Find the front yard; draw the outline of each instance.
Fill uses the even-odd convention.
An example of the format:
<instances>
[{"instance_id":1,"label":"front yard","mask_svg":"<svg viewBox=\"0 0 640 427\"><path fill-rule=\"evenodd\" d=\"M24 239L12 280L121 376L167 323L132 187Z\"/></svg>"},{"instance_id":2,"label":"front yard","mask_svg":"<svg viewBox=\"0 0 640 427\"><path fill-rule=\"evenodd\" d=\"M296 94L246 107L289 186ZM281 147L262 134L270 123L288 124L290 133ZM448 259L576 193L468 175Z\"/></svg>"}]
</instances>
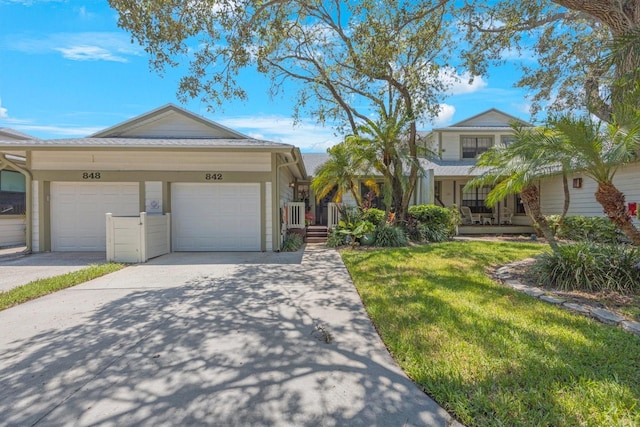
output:
<instances>
[{"instance_id":1,"label":"front yard","mask_svg":"<svg viewBox=\"0 0 640 427\"><path fill-rule=\"evenodd\" d=\"M640 426L640 338L624 331L563 310L493 282L486 273L489 267L536 255L546 249L541 245L521 243L477 242L448 242L408 248L356 251L344 250L342 255L368 311L382 338L397 361L409 376L441 405L467 426L614 426Z\"/></svg>"}]
</instances>

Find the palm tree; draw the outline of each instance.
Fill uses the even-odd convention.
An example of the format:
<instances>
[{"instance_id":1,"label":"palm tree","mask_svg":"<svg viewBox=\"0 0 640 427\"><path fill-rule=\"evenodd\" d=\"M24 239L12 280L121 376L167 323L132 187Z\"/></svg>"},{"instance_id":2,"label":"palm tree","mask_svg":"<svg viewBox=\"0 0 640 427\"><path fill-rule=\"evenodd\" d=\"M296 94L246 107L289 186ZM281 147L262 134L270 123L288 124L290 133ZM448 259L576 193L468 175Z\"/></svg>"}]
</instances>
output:
<instances>
[{"instance_id":1,"label":"palm tree","mask_svg":"<svg viewBox=\"0 0 640 427\"><path fill-rule=\"evenodd\" d=\"M357 134L346 137L346 142L355 156L361 160L365 172L369 174L376 173L382 175L384 184L382 188L384 202L387 209L393 205L396 218L405 219L413 189L409 171L415 166L419 172L423 169L416 157L412 156L407 141L407 135L413 122L408 116L402 114L399 108L393 109L388 112L381 107L378 120L370 120L357 128Z\"/></svg>"},{"instance_id":2,"label":"palm tree","mask_svg":"<svg viewBox=\"0 0 640 427\"><path fill-rule=\"evenodd\" d=\"M602 205L604 212L615 225L636 245L640 245L640 231L635 227L627 210L624 194L613 185L613 179L619 167L637 159L637 153L640 148L640 120L635 115L636 126L624 126L617 124L615 117L610 124L594 123L589 117L577 117L565 116L551 120L550 124L553 129L563 135L567 149L563 154L567 158L571 158L575 169L580 170L595 181L598 185L595 195L596 200ZM629 122L630 116L626 114L624 120Z\"/></svg>"},{"instance_id":3,"label":"palm tree","mask_svg":"<svg viewBox=\"0 0 640 427\"><path fill-rule=\"evenodd\" d=\"M317 168L314 174L315 176L311 183L311 188L314 192L318 201L329 194L336 187L335 197L333 201L338 203L342 201L344 193L351 193L359 207L362 200L359 191L357 177L362 174L362 160L353 155L344 141L328 149L329 159L323 164Z\"/></svg>"},{"instance_id":4,"label":"palm tree","mask_svg":"<svg viewBox=\"0 0 640 427\"><path fill-rule=\"evenodd\" d=\"M509 195L520 194L527 215L534 223L538 225L553 251L557 251L557 242L547 220L542 213L540 201L540 192L537 184L541 178L563 172L563 163L559 161L552 148L560 142L548 129L540 128L522 128L514 126L514 141L508 146L494 146L479 157L474 169L479 168L485 169L479 176L475 177L466 184L465 189L487 186L493 186L485 201L490 208L494 206ZM547 141L546 147L537 143L542 140Z\"/></svg>"}]
</instances>

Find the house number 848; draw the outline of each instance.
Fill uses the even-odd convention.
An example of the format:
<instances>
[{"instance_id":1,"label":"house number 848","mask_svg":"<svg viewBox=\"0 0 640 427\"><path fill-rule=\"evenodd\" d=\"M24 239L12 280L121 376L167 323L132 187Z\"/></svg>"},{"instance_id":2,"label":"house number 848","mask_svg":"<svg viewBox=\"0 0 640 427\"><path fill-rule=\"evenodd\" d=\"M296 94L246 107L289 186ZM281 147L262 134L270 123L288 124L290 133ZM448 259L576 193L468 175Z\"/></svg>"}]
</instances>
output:
<instances>
[{"instance_id":1,"label":"house number 848","mask_svg":"<svg viewBox=\"0 0 640 427\"><path fill-rule=\"evenodd\" d=\"M86 180L90 180L101 179L101 175L100 172L96 172L88 173L90 172L85 172L82 174L82 178Z\"/></svg>"},{"instance_id":2,"label":"house number 848","mask_svg":"<svg viewBox=\"0 0 640 427\"><path fill-rule=\"evenodd\" d=\"M223 178L222 174L220 173L209 173L205 174L205 179L208 180L222 180Z\"/></svg>"}]
</instances>

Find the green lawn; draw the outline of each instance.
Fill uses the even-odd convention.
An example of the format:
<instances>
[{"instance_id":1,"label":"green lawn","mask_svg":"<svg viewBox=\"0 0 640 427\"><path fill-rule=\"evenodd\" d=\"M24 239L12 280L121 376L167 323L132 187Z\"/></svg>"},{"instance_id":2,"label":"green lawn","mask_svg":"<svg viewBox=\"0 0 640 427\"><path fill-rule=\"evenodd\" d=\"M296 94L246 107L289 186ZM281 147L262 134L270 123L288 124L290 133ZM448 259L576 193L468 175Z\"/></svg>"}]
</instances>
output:
<instances>
[{"instance_id":1,"label":"green lawn","mask_svg":"<svg viewBox=\"0 0 640 427\"><path fill-rule=\"evenodd\" d=\"M546 247L536 244L488 242L448 242L417 247L366 251L343 251L342 255L367 309L381 336L401 367L425 391L463 423L471 426L640 426L640 337L571 313L495 283L486 274L487 267L539 254Z\"/></svg>"},{"instance_id":2,"label":"green lawn","mask_svg":"<svg viewBox=\"0 0 640 427\"><path fill-rule=\"evenodd\" d=\"M49 278L36 280L21 286L6 291L0 292L0 311L10 307L39 297L68 287L74 286L121 269L125 267L125 264L111 263L105 263L107 264L91 265L80 270L73 272Z\"/></svg>"}]
</instances>

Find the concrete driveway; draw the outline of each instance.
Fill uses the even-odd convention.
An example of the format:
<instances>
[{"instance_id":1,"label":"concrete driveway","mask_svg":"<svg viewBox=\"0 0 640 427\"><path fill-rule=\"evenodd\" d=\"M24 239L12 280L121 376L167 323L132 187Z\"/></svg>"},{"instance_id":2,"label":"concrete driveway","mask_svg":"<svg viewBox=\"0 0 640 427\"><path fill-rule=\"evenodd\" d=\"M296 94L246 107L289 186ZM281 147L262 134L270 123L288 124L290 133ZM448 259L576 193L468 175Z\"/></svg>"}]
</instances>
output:
<instances>
[{"instance_id":1,"label":"concrete driveway","mask_svg":"<svg viewBox=\"0 0 640 427\"><path fill-rule=\"evenodd\" d=\"M286 253L174 253L4 311L0 315L0 425L145 425L152 426L201 425L240 426L446 426L458 423L413 384L394 363L371 324L339 255L335 251L310 247L303 253Z\"/></svg>"}]
</instances>

